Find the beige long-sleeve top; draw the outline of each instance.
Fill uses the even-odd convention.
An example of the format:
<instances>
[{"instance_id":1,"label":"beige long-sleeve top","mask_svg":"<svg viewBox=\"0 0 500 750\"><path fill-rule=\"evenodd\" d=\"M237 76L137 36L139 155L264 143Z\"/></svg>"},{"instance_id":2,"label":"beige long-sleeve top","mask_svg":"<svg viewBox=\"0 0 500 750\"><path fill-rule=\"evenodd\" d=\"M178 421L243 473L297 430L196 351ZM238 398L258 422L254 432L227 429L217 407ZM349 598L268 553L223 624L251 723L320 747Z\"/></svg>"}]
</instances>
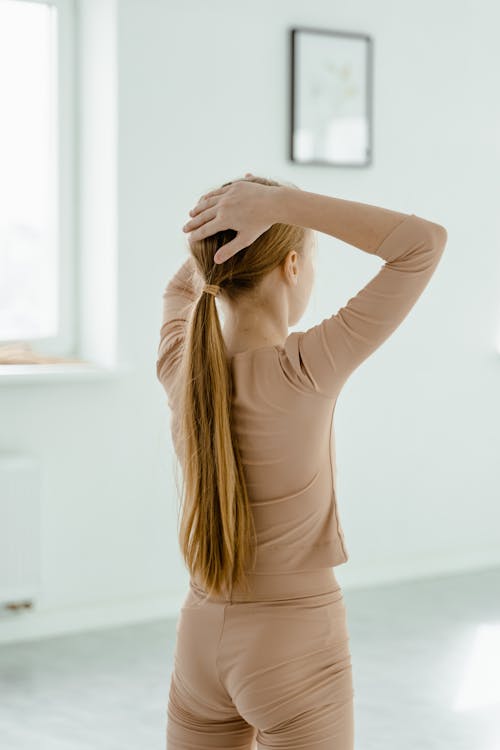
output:
<instances>
[{"instance_id":1,"label":"beige long-sleeve top","mask_svg":"<svg viewBox=\"0 0 500 750\"><path fill-rule=\"evenodd\" d=\"M235 354L230 358L233 383L233 422L239 444L257 535L256 572L298 571L340 565L349 559L337 507L334 411L340 390L352 372L392 334L412 309L434 273L446 244L447 232L442 226L413 214L398 214L392 229L380 234L374 224L370 248L350 230L354 245L385 260L380 269L362 289L334 314L306 330L289 333L283 346L271 345ZM192 258L188 258L166 286L163 295L163 314L156 367L157 376L165 390L172 416L171 427L174 445L178 454L177 373L189 316L201 287L194 283Z\"/></svg>"}]
</instances>

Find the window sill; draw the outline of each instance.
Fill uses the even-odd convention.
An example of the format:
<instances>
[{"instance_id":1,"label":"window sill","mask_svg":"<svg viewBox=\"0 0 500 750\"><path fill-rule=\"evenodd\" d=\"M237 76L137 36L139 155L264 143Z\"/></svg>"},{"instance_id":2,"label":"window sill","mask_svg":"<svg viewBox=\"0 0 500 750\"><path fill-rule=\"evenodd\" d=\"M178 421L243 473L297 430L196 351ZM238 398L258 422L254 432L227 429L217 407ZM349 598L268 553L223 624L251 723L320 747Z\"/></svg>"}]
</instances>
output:
<instances>
[{"instance_id":1,"label":"window sill","mask_svg":"<svg viewBox=\"0 0 500 750\"><path fill-rule=\"evenodd\" d=\"M0 385L51 382L51 383L70 382L84 382L114 380L131 372L131 366L122 364L111 367L105 367L97 365L81 363L49 363L47 364L0 364Z\"/></svg>"}]
</instances>

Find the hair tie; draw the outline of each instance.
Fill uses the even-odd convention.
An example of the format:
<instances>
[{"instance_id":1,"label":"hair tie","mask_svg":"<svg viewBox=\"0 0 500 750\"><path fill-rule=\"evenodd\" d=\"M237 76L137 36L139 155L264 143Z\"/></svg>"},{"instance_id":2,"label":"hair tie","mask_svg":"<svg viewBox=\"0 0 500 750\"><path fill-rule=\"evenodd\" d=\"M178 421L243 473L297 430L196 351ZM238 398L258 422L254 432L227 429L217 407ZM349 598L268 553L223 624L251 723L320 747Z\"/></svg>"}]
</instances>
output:
<instances>
[{"instance_id":1,"label":"hair tie","mask_svg":"<svg viewBox=\"0 0 500 750\"><path fill-rule=\"evenodd\" d=\"M220 290L220 286L215 284L208 284L203 287L202 292L206 292L213 295L214 297L218 294Z\"/></svg>"}]
</instances>

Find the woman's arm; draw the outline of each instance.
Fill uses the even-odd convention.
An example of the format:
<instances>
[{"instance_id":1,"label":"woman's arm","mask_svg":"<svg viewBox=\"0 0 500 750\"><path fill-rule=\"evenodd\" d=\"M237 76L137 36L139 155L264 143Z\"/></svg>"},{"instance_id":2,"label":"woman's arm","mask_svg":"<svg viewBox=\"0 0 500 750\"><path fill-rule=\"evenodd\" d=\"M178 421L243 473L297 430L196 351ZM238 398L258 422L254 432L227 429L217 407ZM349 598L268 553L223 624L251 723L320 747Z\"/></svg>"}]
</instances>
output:
<instances>
[{"instance_id":1,"label":"woman's arm","mask_svg":"<svg viewBox=\"0 0 500 750\"><path fill-rule=\"evenodd\" d=\"M305 226L331 235L369 253L377 255L385 261L381 269L362 289L334 314L305 331L293 332L286 338L285 349L304 387L330 398L335 398L350 374L392 334L410 312L432 277L446 245L447 231L443 226L413 214L406 214L362 203L340 199L284 187L276 202L276 221Z\"/></svg>"},{"instance_id":2,"label":"woman's arm","mask_svg":"<svg viewBox=\"0 0 500 750\"><path fill-rule=\"evenodd\" d=\"M377 249L393 229L410 215L370 204L338 198L288 187L287 186L274 187L274 214L276 222L308 227L332 236L367 252L377 254ZM430 233L441 243L445 243L447 235L445 228L439 224L420 218L421 231Z\"/></svg>"},{"instance_id":3,"label":"woman's arm","mask_svg":"<svg viewBox=\"0 0 500 750\"><path fill-rule=\"evenodd\" d=\"M198 298L202 285L202 281L196 269L194 260L191 255L184 262L167 284L162 294L162 320L160 330L160 339L157 353L156 368L157 377L167 389L170 377L181 354L181 350L185 335L187 323L193 307Z\"/></svg>"}]
</instances>

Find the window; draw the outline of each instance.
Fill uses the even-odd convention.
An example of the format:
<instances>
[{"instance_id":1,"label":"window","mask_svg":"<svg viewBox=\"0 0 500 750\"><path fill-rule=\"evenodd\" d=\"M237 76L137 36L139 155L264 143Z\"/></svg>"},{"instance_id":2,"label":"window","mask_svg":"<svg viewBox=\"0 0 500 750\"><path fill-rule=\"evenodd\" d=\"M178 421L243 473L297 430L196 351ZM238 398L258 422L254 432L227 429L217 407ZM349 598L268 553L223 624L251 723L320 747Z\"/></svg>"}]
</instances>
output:
<instances>
[{"instance_id":1,"label":"window","mask_svg":"<svg viewBox=\"0 0 500 750\"><path fill-rule=\"evenodd\" d=\"M75 208L74 131L74 37L73 8L71 0L0 0L0 362L43 361L43 357L16 359L15 350L45 354L67 354L74 346L73 331L76 312L68 301L74 301L74 269L76 265L74 220Z\"/></svg>"}]
</instances>

